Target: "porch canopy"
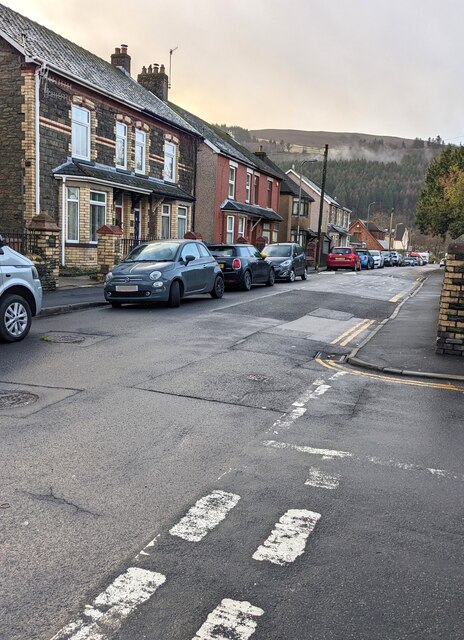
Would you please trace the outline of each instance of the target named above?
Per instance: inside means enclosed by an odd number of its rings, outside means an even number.
[[[54,176],[59,179],[64,177],[81,181],[88,181],[99,184],[130,191],[134,191],[140,194],[151,195],[184,201],[195,201],[193,197],[175,185],[169,184],[162,181],[151,178],[145,178],[128,173],[101,167],[101,166],[86,163],[78,162],[74,160],[63,165],[53,171]]]
[[[261,219],[266,222],[281,222],[283,219],[278,213],[271,209],[227,199],[221,204],[221,211],[228,212],[241,213],[257,219]]]
[[[330,232],[337,233],[340,235],[346,236],[350,236],[351,235],[348,230],[345,229],[345,228],[334,225],[329,225],[329,227],[328,231]]]

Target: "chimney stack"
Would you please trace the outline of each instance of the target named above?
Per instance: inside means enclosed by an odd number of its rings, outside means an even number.
[[[167,75],[165,72],[165,65],[154,63],[153,65],[149,65],[147,69],[144,65],[141,72],[137,77],[137,81],[146,89],[165,102],[168,100],[168,84],[169,80]]]
[[[261,143],[259,146],[259,150],[254,152],[254,156],[255,154],[259,159],[264,160],[268,157],[267,156],[266,152],[263,151],[263,146]]]
[[[115,47],[115,52],[111,56],[111,64],[117,68],[122,69],[126,74],[130,76],[131,64],[131,57],[127,54],[128,46],[129,45],[123,44],[119,47]]]

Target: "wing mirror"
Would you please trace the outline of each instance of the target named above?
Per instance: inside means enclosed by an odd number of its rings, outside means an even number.
[[[190,254],[186,256],[185,255],[184,262],[187,266],[190,262],[195,260],[195,256],[194,256]]]
[[[4,246],[5,246],[5,244],[3,236],[0,233],[0,248]]]

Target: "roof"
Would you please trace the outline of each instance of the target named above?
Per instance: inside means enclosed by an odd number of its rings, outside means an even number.
[[[76,82],[106,94],[190,133],[198,135],[195,129],[165,103],[124,72],[101,58],[39,24],[0,4],[0,36],[4,36],[10,44],[28,58],[37,63],[44,62],[52,70],[72,79]]]
[[[285,173],[289,176],[294,176],[290,179],[295,179],[299,182],[301,176],[302,183],[311,189],[320,197],[321,195],[321,188],[315,183],[305,176],[299,174],[292,169],[290,169]],[[351,213],[351,210],[345,207],[338,202],[332,197],[325,192],[324,195],[324,200],[329,204],[340,208],[346,211]]]
[[[404,223],[399,223],[396,225],[395,234],[395,240],[400,241],[402,240],[406,231],[406,227]]]
[[[347,236],[351,235],[345,228],[334,225],[330,224],[332,225],[329,225],[329,231],[332,232],[338,233],[338,234]]]
[[[282,181],[280,189],[281,194],[289,194],[299,198],[299,185],[289,178],[285,172],[277,165],[263,152],[259,159],[278,174]],[[315,202],[314,198],[309,194],[302,190],[301,195],[301,199],[310,202]],[[256,153],[254,155],[258,157]]]
[[[245,213],[252,217],[254,217],[268,221],[282,221],[282,217],[277,213],[271,209],[269,209],[232,200],[226,199],[221,205],[221,211],[228,211]]]
[[[76,179],[98,180],[102,183],[107,183],[115,187],[141,192],[152,193],[158,196],[166,198],[172,198],[187,201],[192,201],[195,199],[178,187],[153,178],[145,178],[133,175],[128,173],[110,169],[97,164],[93,165],[76,161],[71,161],[57,168],[53,172],[54,176],[60,178],[64,176]]]

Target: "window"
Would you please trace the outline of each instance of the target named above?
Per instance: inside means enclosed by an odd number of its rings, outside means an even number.
[[[255,175],[254,178],[254,204],[258,204],[259,198],[259,176]]]
[[[181,253],[180,258],[181,259],[185,261],[185,258],[190,255],[190,256],[194,256],[195,260],[200,258],[200,253],[198,247],[198,245],[194,243],[189,243],[183,246]]]
[[[233,243],[234,241],[234,216],[227,216],[227,225],[226,242],[229,243]]]
[[[308,215],[308,202],[302,199],[301,203],[300,214],[302,217]],[[293,203],[293,210],[292,215],[294,216],[298,216],[299,214],[299,200],[298,198],[294,198]]]
[[[246,227],[245,222],[246,222],[244,217],[240,217],[238,221],[238,235],[241,236],[245,236],[245,229]]]
[[[114,212],[115,210],[114,224],[118,226],[122,229],[123,227],[123,199],[122,194],[120,191],[114,198]]]
[[[272,207],[272,189],[273,185],[272,180],[268,180],[267,183],[267,207],[270,208]]]
[[[161,239],[169,239],[171,230],[171,206],[166,204],[162,204],[161,231]]]
[[[245,201],[248,203],[252,202],[251,201],[251,191],[252,173],[248,171],[247,170],[246,181],[246,196]]]
[[[200,243],[196,245],[199,251],[201,257],[206,257],[210,258],[211,256],[211,254],[206,247],[206,246]]]
[[[117,122],[116,125],[116,167],[126,169],[127,167],[127,125]]]
[[[139,173],[145,173],[146,144],[146,133],[137,129],[135,135],[135,171]]]
[[[98,192],[90,191],[90,227],[89,238],[90,242],[98,242],[97,230],[106,222],[106,192]]]
[[[270,223],[264,223],[263,226],[262,237],[263,237],[268,241],[266,242],[270,242],[271,234],[271,227]]]
[[[229,180],[228,193],[228,197],[234,199],[235,197],[235,187],[236,173],[236,169],[234,166],[230,166],[229,169]]]
[[[90,112],[87,110],[72,104],[72,153],[73,157],[90,160]]]
[[[275,224],[273,225],[272,236],[272,242],[274,243],[278,242],[278,236],[279,228],[279,224]]]
[[[187,231],[187,207],[179,206],[178,209],[178,238],[183,239]]]
[[[66,238],[67,242],[79,242],[79,188],[73,188],[67,188],[67,212],[66,229],[67,233]]]
[[[164,149],[164,179],[169,181],[176,182],[176,147],[173,143],[165,142]]]

